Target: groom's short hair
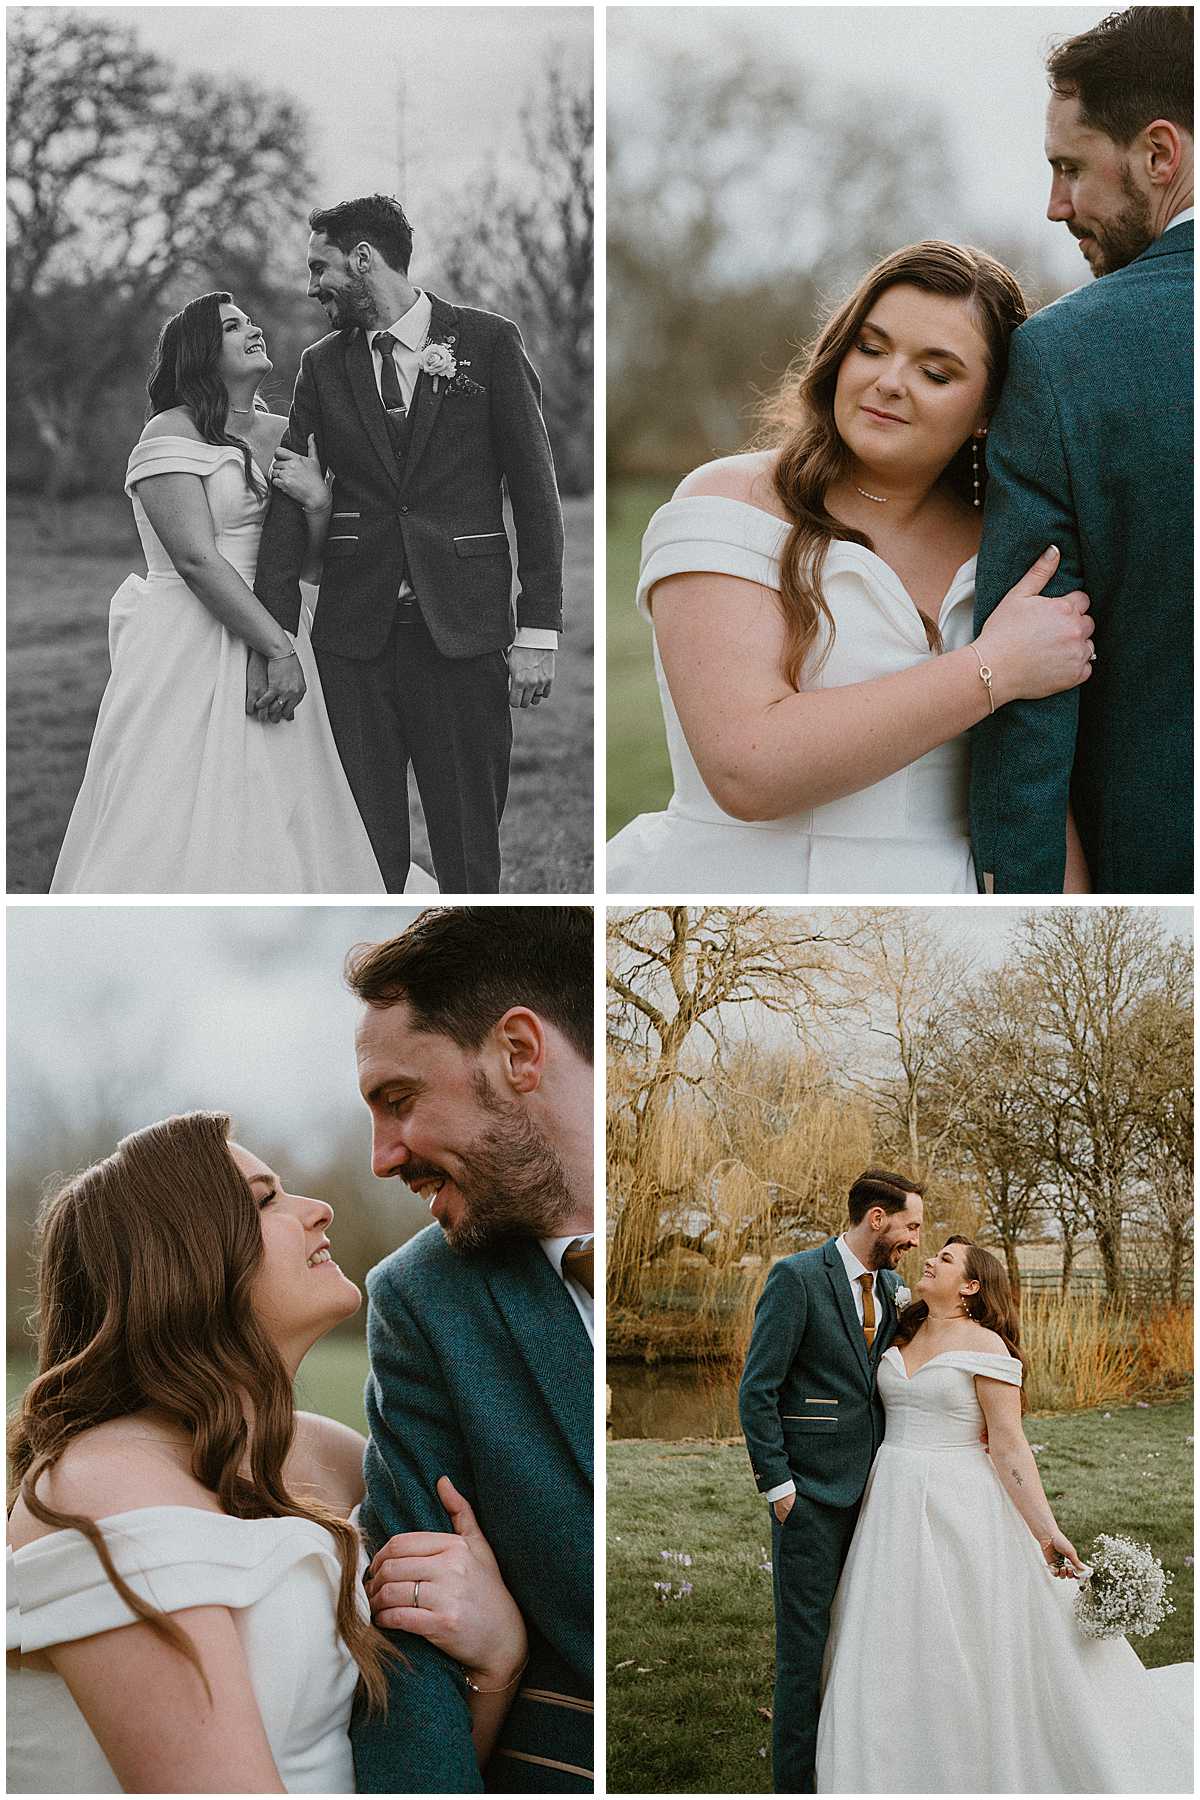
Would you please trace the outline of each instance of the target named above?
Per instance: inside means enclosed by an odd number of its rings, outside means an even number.
[[[1158,117],[1193,131],[1193,8],[1181,5],[1155,6],[1135,5],[1107,16],[1092,28],[1053,47],[1046,62],[1051,88],[1061,96],[1078,98],[1080,124],[1102,132],[1124,147]]]
[[[404,1001],[417,1030],[444,1034],[466,1049],[477,1049],[493,1025],[513,1006],[525,1006],[559,1029],[582,1059],[593,1062],[594,952],[592,912],[586,907],[468,906],[428,909],[399,936],[383,943],[357,945],[348,955],[345,972],[349,986],[364,1004],[379,1009]]]
[[[408,272],[413,244],[412,228],[399,202],[392,197],[376,194],[339,203],[331,207],[313,209],[308,220],[310,231],[321,235],[345,254],[360,242],[368,242],[381,253],[390,268],[404,274]]]
[[[851,1186],[848,1199],[848,1213],[852,1224],[859,1224],[871,1208],[880,1207],[891,1213],[905,1210],[909,1195],[923,1195],[923,1185],[903,1174],[876,1168],[871,1168],[863,1172]]]

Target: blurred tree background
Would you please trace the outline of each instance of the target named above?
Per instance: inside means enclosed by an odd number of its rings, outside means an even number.
[[[637,81],[622,82],[614,48],[632,66],[637,54],[636,17],[629,8],[618,31],[610,24],[607,359],[608,559],[608,828],[610,835],[637,812],[665,806],[671,787],[651,660],[650,633],[632,605],[641,535],[650,516],[690,468],[745,448],[755,432],[758,409],[830,311],[877,259],[905,244],[941,234],[979,245],[1015,268],[1035,309],[1056,296],[1061,287],[989,218],[983,203],[965,204],[959,192],[956,145],[939,105],[905,86],[903,69],[872,70],[855,83],[834,79],[814,54],[796,53],[782,37],[766,49],[731,24],[721,45],[683,43],[670,54],[636,58]]]
[[[161,322],[191,296],[225,288],[266,328],[275,369],[264,391],[274,410],[286,410],[302,348],[325,333],[325,319],[306,297],[303,262],[307,211],[330,198],[318,190],[307,113],[286,94],[255,82],[185,75],[140,47],[136,29],[75,8],[10,8],[8,34],[8,447],[10,488],[51,499],[83,493],[120,493],[126,458],[145,419],[145,378]],[[419,283],[516,318],[546,390],[547,419],[564,494],[587,493],[592,485],[592,115],[590,90],[572,85],[551,50],[535,88],[523,96],[524,165],[499,178],[481,155],[479,174],[448,228],[422,220],[419,196],[404,197],[417,227]]]

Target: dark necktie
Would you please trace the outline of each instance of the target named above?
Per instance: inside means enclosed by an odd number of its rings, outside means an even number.
[[[381,356],[381,393],[386,415],[388,432],[394,453],[401,462],[407,451],[410,434],[410,424],[393,358],[396,339],[390,332],[384,331],[376,334],[373,340],[373,347]]]
[[[585,1242],[576,1239],[564,1252],[561,1265],[564,1276],[573,1280],[589,1294],[594,1297],[594,1239],[589,1239]]]
[[[876,1330],[876,1317],[873,1293],[873,1274],[865,1273],[857,1277],[863,1291],[863,1328],[868,1350],[872,1345]]]

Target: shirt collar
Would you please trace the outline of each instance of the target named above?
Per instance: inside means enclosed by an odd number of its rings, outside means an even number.
[[[426,292],[418,290],[416,299],[411,307],[387,328],[393,337],[412,351],[421,350],[428,334],[432,311],[430,299]],[[376,333],[371,332],[372,344]]]
[[[846,1242],[844,1236],[839,1236],[836,1242],[848,1275],[852,1282],[857,1280],[862,1274],[871,1274],[874,1287],[877,1271],[868,1270]]]
[[[1164,234],[1173,227],[1194,220],[1195,211],[1193,207],[1182,210],[1172,218],[1164,229]]]
[[[556,1271],[562,1276],[562,1258],[567,1248],[578,1242],[583,1248],[594,1240],[594,1232],[582,1232],[562,1236],[538,1239],[539,1244]]]

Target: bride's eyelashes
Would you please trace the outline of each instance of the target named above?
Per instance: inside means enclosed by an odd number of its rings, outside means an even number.
[[[948,385],[952,378],[947,374],[934,369],[924,368],[921,372],[937,385]],[[862,340],[857,340],[855,347],[862,353],[871,357],[878,357],[885,354],[880,348],[873,346]]]

